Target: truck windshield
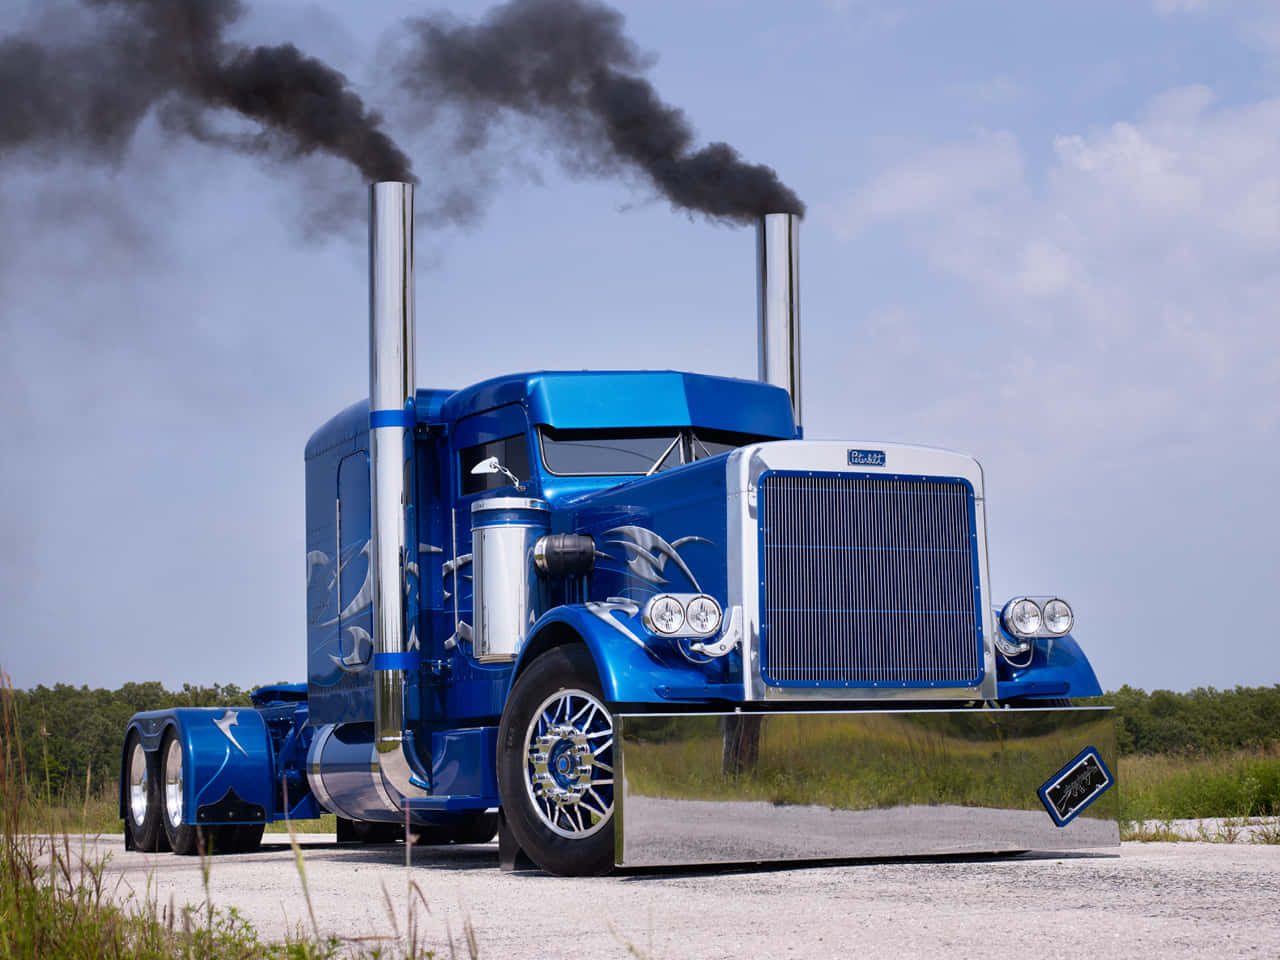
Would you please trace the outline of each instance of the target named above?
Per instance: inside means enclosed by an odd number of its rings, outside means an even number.
[[[716,455],[746,444],[771,439],[753,435],[694,428],[563,430],[542,426],[540,433],[542,460],[549,473],[562,476],[599,475],[645,475],[669,470],[682,464]]]

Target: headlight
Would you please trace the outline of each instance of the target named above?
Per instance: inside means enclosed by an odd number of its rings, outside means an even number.
[[[1002,614],[1002,620],[1007,630],[1016,636],[1023,637],[1035,636],[1040,630],[1042,623],[1042,617],[1040,607],[1033,601],[1026,598],[1021,598],[1010,602],[1005,608]]]
[[[658,634],[671,637],[693,637],[706,640],[722,627],[723,614],[719,601],[705,594],[660,594],[647,601],[642,613],[642,621],[649,630]]]
[[[1054,598],[1045,604],[1043,612],[1044,620],[1044,627],[1047,632],[1056,636],[1060,636],[1069,632],[1073,624],[1073,613],[1069,605],[1060,599]]]
[[[700,595],[693,598],[687,605],[685,609],[685,617],[690,629],[696,633],[703,635],[711,634],[719,627],[721,620],[721,611],[717,602],[709,596]]]
[[[659,633],[667,635],[676,634],[684,624],[685,620],[684,608],[676,598],[669,595],[660,595],[649,602],[644,613],[644,620],[647,626]]]

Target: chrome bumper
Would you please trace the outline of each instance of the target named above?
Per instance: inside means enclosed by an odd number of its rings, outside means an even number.
[[[1114,776],[1116,753],[1110,708],[1060,709],[966,709],[639,715],[615,715],[615,731],[621,745],[615,802],[615,863],[624,867],[710,863],[994,853],[1021,850],[1064,850],[1118,845],[1115,787],[1106,790],[1064,827],[1057,826],[1037,792],[1088,746],[1094,748]]]

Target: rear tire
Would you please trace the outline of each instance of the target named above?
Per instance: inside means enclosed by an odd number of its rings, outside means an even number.
[[[125,748],[126,825],[134,848],[146,852],[162,852],[170,847],[164,830],[161,799],[155,760],[143,748],[140,737],[135,729],[128,735]]]
[[[184,758],[182,744],[175,731],[171,729],[165,734],[159,757],[159,768],[163,805],[163,818],[164,832],[173,851],[180,855],[207,854],[212,852],[212,830],[186,822],[194,813],[185,809],[183,762]]]
[[[535,659],[515,682],[501,720],[498,737],[498,784],[507,823],[518,844],[539,867],[553,874],[572,876],[603,875],[614,868],[614,758],[612,717],[604,703],[602,690],[593,661],[585,646],[574,644],[553,648]]]

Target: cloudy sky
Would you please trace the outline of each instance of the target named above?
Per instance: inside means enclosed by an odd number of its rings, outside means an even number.
[[[638,0],[619,4],[634,42],[656,56],[649,77],[706,140],[728,140],[749,160],[771,164],[808,204],[802,247],[806,427],[809,437],[923,442],[973,452],[985,469],[996,594],[1061,593],[1077,608],[1079,636],[1106,687],[1186,688],[1280,683],[1275,598],[1280,581],[1280,331],[1280,9],[1263,0],[1079,0],[1052,2]],[[339,160],[247,157],[173,136],[150,114],[122,150],[97,162],[47,149],[0,149],[0,415],[4,426],[0,661],[18,687],[65,682],[113,687],[130,680],[248,684],[304,678],[303,447],[313,428],[367,390],[366,194],[359,178]],[[674,211],[641,178],[599,179],[564,169],[546,135],[522,123],[503,125],[481,153],[459,157],[451,133],[402,102],[385,69],[419,4],[257,1],[232,34],[247,43],[293,42],[345,71],[415,161],[423,210],[460,191],[476,203],[466,224],[419,224],[418,383],[452,388],[516,369],[600,367],[681,368],[750,378],[755,370],[753,234]],[[7,0],[0,9],[0,36],[49,27],[60,0]],[[458,1],[449,6],[462,20],[482,15],[489,4]]]

